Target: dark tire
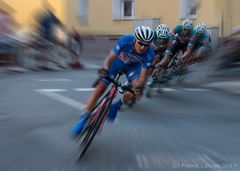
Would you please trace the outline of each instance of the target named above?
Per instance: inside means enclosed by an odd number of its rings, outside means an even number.
[[[80,156],[78,157],[82,158],[86,152],[95,136],[99,129],[104,119],[107,114],[109,108],[111,104],[111,100],[109,98],[103,107],[102,111],[100,112],[98,116],[92,124],[90,120],[89,123],[89,125],[87,127],[87,131],[86,129],[83,135],[82,134],[83,139],[80,145]]]

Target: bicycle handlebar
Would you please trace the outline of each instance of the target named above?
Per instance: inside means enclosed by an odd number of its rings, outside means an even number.
[[[114,86],[116,86],[117,87],[119,92],[122,93],[125,91],[128,91],[134,95],[135,95],[134,90],[132,90],[129,86],[125,85],[122,86],[121,82],[118,81],[120,77],[123,73],[121,72],[119,72],[117,78],[115,80],[113,79],[108,75],[102,78],[108,79],[107,80],[114,84]]]

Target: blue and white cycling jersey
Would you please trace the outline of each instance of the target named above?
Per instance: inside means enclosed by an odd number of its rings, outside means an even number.
[[[130,35],[126,35],[122,37],[117,41],[116,45],[112,48],[112,52],[116,54],[118,56],[112,63],[109,69],[109,74],[114,78],[120,70],[124,72],[129,82],[140,76],[141,70],[143,68],[148,69],[151,65],[153,61],[154,57],[154,51],[152,47],[153,46],[149,46],[143,54],[138,54],[134,49],[134,44],[135,44],[134,40],[134,36],[135,35],[131,34]],[[108,80],[102,79],[106,84],[109,84]]]

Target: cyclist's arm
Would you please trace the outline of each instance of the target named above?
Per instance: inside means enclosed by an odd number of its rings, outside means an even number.
[[[169,41],[167,45],[167,48],[166,48],[164,57],[162,59],[159,63],[159,65],[163,67],[164,66],[167,64],[168,59],[170,59],[172,52],[171,52],[173,48],[173,41],[175,40],[172,39],[170,40]]]
[[[119,55],[115,54],[112,50],[105,59],[103,63],[103,68],[107,70],[108,70],[111,65],[113,60],[117,58],[117,56]]]
[[[159,65],[163,67],[164,66],[166,65],[169,58],[168,54],[167,56],[166,54],[160,62]]]
[[[192,49],[191,48],[187,48],[186,53],[185,51],[182,57],[183,58],[187,58],[191,55],[192,51]]]
[[[140,89],[142,88],[145,86],[147,79],[148,69],[144,68],[145,67],[142,67],[141,72],[139,77],[132,81],[132,85],[134,89],[142,90]]]
[[[176,40],[182,28],[182,26],[180,25],[176,25],[172,31],[171,32],[172,36],[174,36],[171,38]]]
[[[154,59],[148,70],[148,77],[147,75],[148,79],[151,74],[152,74],[155,67],[158,62],[160,62],[160,58],[155,52]]]
[[[126,39],[126,36],[124,36],[120,38],[116,43],[114,47],[113,47],[111,51],[105,59],[103,63],[103,65],[104,69],[108,70],[112,63],[114,59],[116,59],[120,53],[121,53],[124,48],[126,44],[125,42],[127,42],[125,41],[129,39]]]
[[[209,51],[211,48],[209,37],[209,35],[206,35],[203,40],[202,47],[207,51]]]
[[[145,85],[147,76],[148,70],[144,68],[143,69],[142,67],[141,72],[139,79],[140,79],[139,82],[141,86],[142,84],[141,88],[142,87]]]
[[[178,33],[180,29],[180,26],[178,25],[176,26],[175,26],[171,32],[173,35],[179,34]]]
[[[190,56],[192,52],[192,50],[194,46],[195,45],[197,40],[196,39],[196,35],[194,32],[189,39],[189,41],[186,52],[183,54],[182,58],[188,59]]]
[[[187,47],[187,49],[185,53],[183,54],[182,59],[183,59],[183,63],[180,65],[185,66],[187,64],[190,59],[190,58],[193,53],[193,47]]]

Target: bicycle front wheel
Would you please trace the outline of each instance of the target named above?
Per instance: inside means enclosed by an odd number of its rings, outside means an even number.
[[[107,116],[109,108],[111,104],[111,99],[108,99],[104,102],[105,103],[100,105],[101,109],[97,110],[91,118],[88,123],[88,125],[82,136],[83,138],[83,139],[80,145],[80,158],[82,158],[86,152],[94,138],[100,127],[104,120]],[[97,114],[97,116],[95,117],[93,116]]]

